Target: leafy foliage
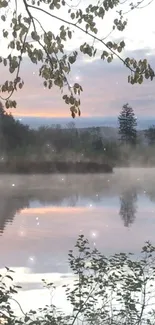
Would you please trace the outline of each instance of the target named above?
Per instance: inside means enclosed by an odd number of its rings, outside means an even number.
[[[126,103],[123,107],[121,112],[118,118],[119,126],[119,133],[121,137],[121,141],[123,141],[127,144],[136,144],[137,136],[136,125],[137,127],[137,122],[133,109],[127,104]]]
[[[0,103],[0,141],[1,155],[6,154],[17,149],[17,148],[24,147],[31,143],[33,143],[33,140],[31,134],[32,133],[28,126],[24,125],[18,121],[14,119],[14,117],[10,114],[9,114],[5,111],[3,106],[1,102]]]
[[[21,318],[17,317],[11,308],[10,301],[15,300],[14,296],[18,287],[6,284],[6,278],[12,282],[11,272],[8,268],[5,276],[1,276],[0,307],[1,316],[5,319],[7,324],[56,324],[73,324],[79,322],[86,324],[125,324],[130,325],[139,324],[146,324],[153,325],[155,320],[154,305],[155,261],[155,247],[148,241],[142,249],[140,258],[124,253],[114,254],[113,256],[107,257],[100,253],[96,248],[91,249],[88,240],[82,235],[80,235],[75,246],[75,251],[69,250],[69,264],[71,269],[75,276],[73,285],[64,285],[67,299],[71,306],[71,313],[64,313],[53,304],[37,311],[32,310],[26,314],[18,303],[23,315]],[[44,279],[42,283],[54,293],[55,287],[53,283],[47,283]]]
[[[128,80],[131,84],[142,83],[144,79],[148,79],[153,80],[155,73],[145,58],[137,61],[133,58],[129,58],[123,59],[120,53],[125,49],[125,43],[123,39],[117,42],[107,39],[114,30],[122,32],[127,25],[127,21],[124,17],[122,6],[119,0],[109,0],[93,2],[89,4],[83,10],[81,5],[77,6],[72,5],[68,7],[67,0],[20,0],[20,6],[17,0],[11,2],[11,15],[9,11],[10,0],[0,0],[1,22],[4,26],[2,33],[2,37],[8,42],[8,55],[5,57],[0,56],[0,61],[4,66],[8,67],[10,73],[14,75],[11,81],[6,80],[0,87],[1,97],[5,102],[6,108],[12,107],[16,107],[16,102],[11,99],[13,93],[24,86],[24,81],[20,76],[20,69],[25,55],[29,58],[31,62],[39,65],[39,74],[43,80],[44,87],[51,89],[54,85],[60,88],[62,93],[67,86],[68,90],[67,93],[63,93],[62,97],[66,104],[69,105],[73,119],[77,114],[80,115],[80,95],[83,90],[80,84],[76,83],[72,86],[69,81],[68,76],[77,59],[80,52],[91,57],[95,57],[98,53],[97,47],[95,47],[95,42],[103,44],[103,50],[101,54],[99,53],[101,60],[105,60],[110,64],[115,56],[129,69],[130,73]],[[111,30],[107,38],[101,38],[96,21],[103,20],[108,13],[117,8],[121,9],[116,11],[116,17],[113,22]],[[65,50],[65,43],[72,39],[76,30],[91,37],[94,43],[85,41],[76,51],[69,53]],[[44,14],[44,21],[48,17],[51,21],[49,30],[45,28],[42,20],[37,18],[40,13]],[[67,6],[69,17],[69,21],[61,17],[57,12]],[[62,23],[57,36],[54,30],[54,25],[55,19]],[[139,2],[130,4],[130,10],[137,9],[144,0]],[[2,93],[7,93],[8,95],[4,97]]]

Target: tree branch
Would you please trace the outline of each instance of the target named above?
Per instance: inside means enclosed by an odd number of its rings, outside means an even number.
[[[8,101],[11,97],[16,89],[17,82],[19,75],[21,65],[23,53],[24,52],[24,48],[28,34],[31,24],[32,23],[30,23],[26,33],[24,37],[23,44],[19,58],[19,60],[16,74],[15,78],[13,82],[14,82],[14,86],[10,94],[7,98],[3,98],[0,94],[0,98],[3,100]]]
[[[130,67],[121,56],[108,46],[103,40],[91,33],[87,31],[83,28],[76,24],[59,17],[49,12],[42,8],[27,4],[26,1],[27,0],[23,0],[26,4],[26,8],[31,8],[39,11],[44,13],[49,16],[62,22],[66,24],[74,27],[84,33],[93,38],[104,45],[107,49],[121,61],[122,61],[122,63],[126,65],[126,66],[131,72],[135,72],[135,70]],[[27,12],[30,12],[29,9]],[[31,13],[30,14],[30,16],[32,16]]]
[[[65,79],[68,86],[69,92],[70,90],[72,97],[73,95],[73,93],[71,87],[65,74],[61,67],[61,63],[59,61],[58,57],[56,53],[54,53],[57,61],[59,64],[61,71],[63,74]],[[40,22],[37,18],[33,17],[33,19],[35,19],[38,23],[40,26],[42,30],[48,39],[48,35],[47,33]],[[48,52],[44,46],[39,42],[40,46],[41,45],[45,52],[52,66],[52,64],[51,58]]]
[[[134,5],[130,7],[132,8],[127,11],[122,13],[124,15],[128,14],[129,13],[135,9],[141,9],[144,7],[139,7],[139,5],[140,5],[146,0],[142,0],[138,2],[137,3],[134,7]],[[152,2],[155,0],[151,0],[148,4],[144,5],[145,8],[147,6]]]

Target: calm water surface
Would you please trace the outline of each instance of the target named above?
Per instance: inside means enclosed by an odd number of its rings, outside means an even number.
[[[53,275],[57,282],[66,277],[70,271],[67,262],[67,254],[69,249],[73,248],[77,238],[80,233],[84,234],[90,241],[91,246],[96,245],[103,253],[110,254],[119,251],[131,251],[138,253],[145,240],[150,240],[155,244],[155,169],[151,169],[116,169],[113,174],[99,175],[34,175],[29,176],[5,175],[0,175],[0,268],[7,266],[16,268],[18,275],[18,282],[24,283],[23,290],[35,290],[40,288],[40,280],[47,275]]]

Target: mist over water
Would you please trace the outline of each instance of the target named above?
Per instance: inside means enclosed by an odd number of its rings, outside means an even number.
[[[78,235],[82,233],[89,239],[91,243],[106,253],[111,253],[117,250],[131,250],[136,252],[146,239],[154,241],[155,225],[155,169],[140,169],[116,169],[113,174],[89,175],[31,175],[27,176],[7,175],[1,175],[0,180],[0,253],[1,255],[0,266],[15,266],[25,267],[29,265],[35,271],[49,271],[51,267],[55,271],[64,271],[65,267],[68,250],[74,245]],[[31,259],[31,255],[36,257]]]
[[[108,255],[117,252],[123,251],[127,252],[131,251],[138,254],[145,241],[148,240],[155,244],[155,169],[124,168],[120,169],[115,169],[113,174],[61,175],[0,175],[0,268],[6,266],[17,269],[17,282],[23,285],[24,292],[39,290],[41,287],[41,279],[48,277],[58,284],[62,283],[66,278],[70,279],[70,270],[68,266],[67,258],[68,250],[73,248],[79,234],[83,234],[89,239],[91,247],[95,246],[102,252]]]

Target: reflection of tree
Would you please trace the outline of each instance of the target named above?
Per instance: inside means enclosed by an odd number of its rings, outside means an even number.
[[[37,201],[41,204],[46,205],[54,205],[60,206],[64,205],[64,201],[68,206],[75,207],[80,197],[83,198],[88,199],[95,202],[99,202],[101,199],[98,194],[94,196],[94,192],[92,189],[92,193],[88,191],[85,196],[80,194],[80,190],[69,188],[71,189],[64,188],[60,188],[55,190],[39,190],[37,189],[33,190],[17,191],[14,195],[12,191],[1,195],[2,190],[0,193],[0,234],[3,233],[7,224],[11,224],[16,214],[23,209],[29,207],[31,202]]]
[[[155,188],[154,188],[147,190],[147,192],[146,193],[150,201],[155,202]]]
[[[33,202],[37,202],[43,205],[66,206],[70,206],[74,207],[78,204],[79,200],[88,201],[96,204],[104,198],[114,196],[123,189],[118,187],[117,179],[111,178],[108,174],[103,177],[93,175],[89,176],[67,176],[62,182],[61,177],[52,177],[48,184],[48,178],[40,178],[38,176],[28,184],[27,177],[17,177],[15,187],[5,187],[5,191],[1,186],[0,193],[0,233],[3,233],[7,224],[12,223],[16,213],[23,209],[28,207]],[[136,197],[135,190],[130,190],[121,196],[121,205],[120,214],[123,219],[126,226],[130,225],[134,219],[136,212]],[[6,183],[9,184],[8,180],[6,177]],[[19,183],[23,181],[23,186]],[[5,183],[5,176],[3,181]]]
[[[69,197],[67,201],[68,201],[68,206],[73,207],[75,207],[79,198],[79,195],[75,193],[75,194]]]
[[[12,223],[15,216],[18,212],[25,208],[28,208],[31,202],[36,201],[37,201],[44,205],[48,204],[61,206],[66,199],[68,202],[69,206],[76,206],[77,201],[79,196],[77,193],[70,194],[70,196],[67,195],[65,190],[63,191],[62,189],[57,192],[58,191],[40,190],[26,191],[23,193],[16,192],[16,195],[12,195],[12,193],[10,193],[3,195],[0,194],[0,235],[4,232],[6,225]]]
[[[134,221],[136,216],[137,208],[137,194],[135,190],[134,189],[130,189],[130,190],[124,192],[120,198],[120,210],[119,214],[123,220],[124,221],[124,225],[125,227],[129,227]]]
[[[16,213],[22,209],[28,207],[29,205],[29,200],[26,200],[28,199],[23,197],[21,198],[17,197],[3,196],[1,194],[0,199],[0,234],[3,233],[5,228],[8,223],[12,223]]]

